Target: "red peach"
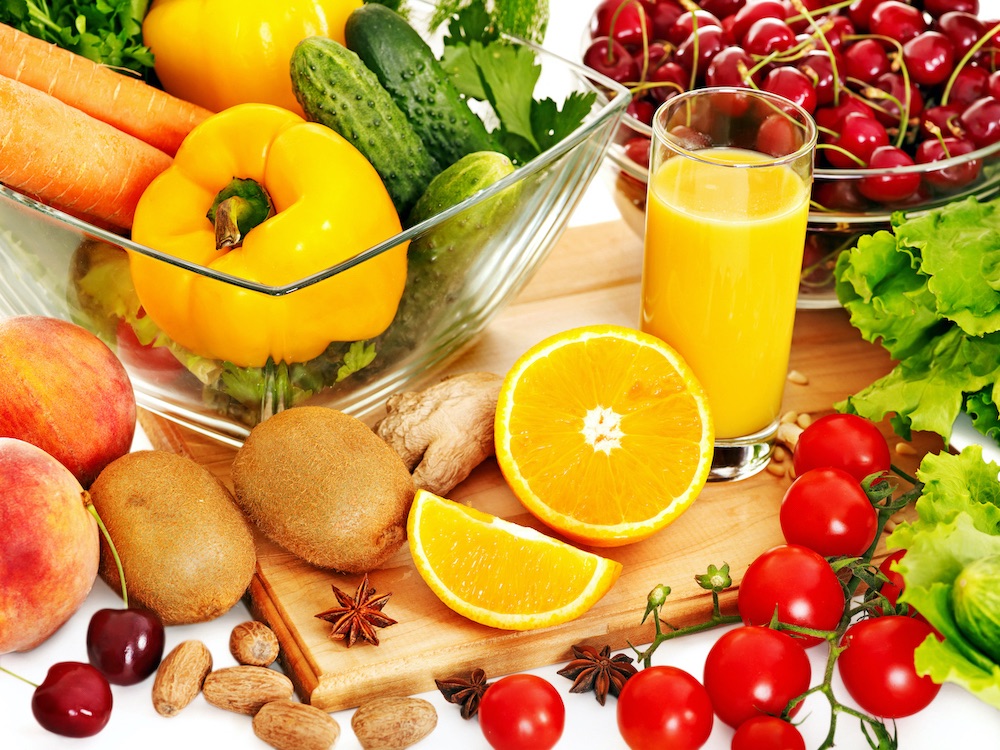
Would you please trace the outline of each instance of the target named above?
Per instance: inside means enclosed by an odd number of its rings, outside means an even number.
[[[0,654],[31,649],[46,640],[75,613],[87,597],[96,579],[100,554],[97,522],[88,509],[89,497],[76,478],[54,458],[35,446],[17,439],[0,437],[0,560]]]
[[[19,316],[0,322],[0,436],[17,438],[32,443],[51,455],[73,473],[84,488],[88,487],[107,464],[130,451],[136,424],[136,402],[131,382],[123,365],[107,345],[81,326],[55,318],[39,316]]]

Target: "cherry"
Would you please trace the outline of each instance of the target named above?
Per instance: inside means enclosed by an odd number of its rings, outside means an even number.
[[[636,98],[631,101],[626,109],[626,114],[647,125],[651,125],[653,115],[655,112],[655,105],[647,99],[643,98],[642,99]]]
[[[642,45],[643,41],[651,39],[652,25],[647,15],[647,9],[640,0],[604,0],[592,15],[590,32],[591,38],[610,37],[623,45]]]
[[[951,11],[942,15],[937,21],[937,27],[939,31],[947,36],[954,46],[957,59],[962,59],[969,50],[986,32],[986,28],[977,16],[966,12],[956,11]]]
[[[910,81],[908,88],[902,75],[895,72],[888,72],[878,77],[874,87],[888,93],[887,97],[871,97],[876,105],[874,109],[876,118],[887,127],[904,127],[912,120],[916,122],[925,107],[923,97],[918,86]]]
[[[762,89],[781,96],[797,104],[810,114],[815,111],[817,103],[817,96],[815,88],[807,76],[796,67],[788,66],[781,66],[771,70],[764,79],[761,85]]]
[[[77,662],[59,662],[50,667],[43,682],[35,688],[31,703],[32,712],[39,724],[48,731],[64,736],[77,738],[92,736],[101,731],[109,721],[113,703],[111,688],[105,677],[91,665]]]
[[[979,4],[978,0],[923,0],[922,6],[924,11],[931,16],[935,18],[939,18],[948,12],[963,12],[975,15],[979,14]]]
[[[778,158],[794,153],[803,146],[802,127],[785,114],[781,113],[774,113],[765,118],[758,129],[755,149],[759,152]]]
[[[819,108],[814,115],[818,126],[824,130],[839,135],[848,114],[859,114],[874,119],[874,110],[865,102],[855,96],[845,95],[840,98],[839,104]]]
[[[831,50],[835,52],[842,52],[848,45],[847,39],[856,34],[855,26],[848,17],[839,15],[832,18],[832,27],[825,34],[827,42],[830,46]]]
[[[992,96],[986,96],[969,105],[959,116],[959,122],[969,138],[977,148],[982,148],[1000,141],[1000,100]]]
[[[672,27],[667,33],[666,40],[677,47],[691,36],[695,28],[702,29],[708,27],[715,27],[721,30],[722,26],[721,21],[711,13],[701,9],[686,12],[679,16]]]
[[[657,0],[649,10],[649,15],[652,25],[652,34],[654,39],[660,39],[665,40],[669,31],[674,25],[677,20],[684,12],[682,6],[672,0]]]
[[[96,668],[112,683],[118,685],[130,685],[139,683],[155,672],[161,660],[164,648],[164,629],[161,619],[154,613],[145,609],[128,608],[124,609],[102,609],[95,612],[90,621],[86,639],[89,662]]]
[[[933,187],[944,192],[952,192],[974,182],[979,176],[982,166],[981,160],[973,159],[937,170],[924,172],[924,180]],[[933,138],[922,141],[917,147],[915,154],[915,163],[928,164],[938,161],[942,161],[970,153],[975,149],[974,143],[966,139],[950,137],[938,139]]]
[[[721,20],[733,16],[746,5],[746,0],[703,0],[700,4],[701,7]]]
[[[938,31],[925,31],[908,40],[903,46],[903,60],[913,81],[923,86],[934,86],[947,80],[953,71],[955,58],[954,46],[948,37]]]
[[[858,192],[856,179],[817,179],[813,186],[812,195],[813,201],[819,206],[828,211],[853,212],[859,212],[865,210],[868,206],[868,201]]]
[[[959,121],[959,117],[965,109],[960,103],[950,103],[946,105],[936,105],[925,110],[921,115],[920,128],[921,138],[934,138],[935,134],[931,126],[944,136],[964,137],[964,130]]]
[[[694,70],[697,78],[702,79],[714,56],[724,48],[725,44],[722,37],[723,33],[720,26],[704,26],[699,28],[688,37],[677,49],[675,55],[675,61],[687,70]]]
[[[844,118],[839,136],[833,143],[859,160],[862,164],[835,149],[824,149],[827,159],[834,167],[856,169],[868,164],[873,152],[879,147],[889,145],[889,138],[884,126],[876,120],[859,113],[851,113]]]
[[[997,99],[1000,99],[1000,69],[990,74],[987,94]]]
[[[990,73],[982,67],[971,65],[965,65],[955,73],[948,94],[948,103],[959,105],[968,105],[990,93]]]
[[[816,93],[818,107],[830,104],[834,101],[836,89],[843,89],[845,64],[840,54],[835,52],[832,57],[824,50],[810,50],[795,64],[810,80]],[[835,75],[837,79],[835,84]]]
[[[756,0],[756,2],[745,4],[735,15],[732,30],[734,41],[741,43],[752,25],[757,21],[763,18],[771,18],[783,20],[786,16],[785,8],[781,0]]]
[[[897,203],[910,197],[920,188],[921,178],[919,173],[911,172],[909,173],[885,173],[863,177],[859,182],[858,188],[860,193],[871,200],[881,203]],[[868,163],[869,168],[882,170],[914,166],[914,161],[906,152],[895,146],[887,145],[876,148],[872,153]]]
[[[863,32],[869,30],[871,14],[873,10],[882,0],[854,0],[848,7],[847,12],[847,16],[856,29]]]
[[[897,0],[883,0],[872,9],[869,22],[869,29],[871,33],[893,39],[902,44],[926,30],[927,24],[920,9]]]
[[[858,41],[845,49],[843,55],[847,77],[872,85],[882,74],[890,71],[891,63],[883,45],[874,39],[869,38]]]
[[[620,83],[627,83],[636,81],[639,76],[639,68],[637,62],[631,53],[620,43],[605,37],[594,40],[588,47],[584,54],[583,59],[584,64],[594,70]]]
[[[649,168],[650,154],[650,148],[651,144],[650,139],[643,136],[636,136],[629,139],[624,146],[624,153],[627,158],[639,165],[645,168]]]
[[[709,86],[750,87],[750,83],[744,79],[743,74],[754,67],[754,60],[745,50],[736,46],[729,46],[718,52],[712,60],[706,72],[706,82]]]
[[[654,100],[661,103],[686,90],[689,83],[689,74],[680,64],[671,61],[661,64],[647,76],[648,83],[657,84],[650,90],[650,94]]]
[[[751,55],[765,57],[775,52],[785,51],[793,47],[796,43],[795,35],[791,28],[782,19],[766,17],[753,23],[743,38],[743,47]]]

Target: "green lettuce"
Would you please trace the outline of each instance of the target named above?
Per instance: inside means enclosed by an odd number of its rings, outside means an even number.
[[[837,297],[850,314],[851,322],[867,341],[879,342],[897,363],[891,372],[836,406],[839,410],[857,413],[877,422],[888,416],[897,434],[909,440],[912,430],[933,431],[948,440],[957,415],[965,408],[972,416],[978,430],[995,437],[1000,433],[996,404],[1000,402],[1000,198],[987,203],[968,198],[912,218],[899,211],[891,218],[891,231],[880,231],[861,237],[855,247],[840,254],[835,271]]]
[[[960,685],[988,704],[1000,708],[1000,666],[973,646],[956,622],[952,607],[952,588],[963,568],[972,561],[1000,553],[1000,465],[983,460],[982,447],[973,444],[958,454],[928,454],[921,463],[917,476],[923,484],[921,497],[916,501],[917,519],[895,527],[886,544],[891,549],[907,549],[906,554],[896,565],[904,580],[904,588],[899,600],[912,605],[944,638],[943,642],[931,635],[916,649],[915,662],[918,673],[928,675],[937,683],[950,682]]]

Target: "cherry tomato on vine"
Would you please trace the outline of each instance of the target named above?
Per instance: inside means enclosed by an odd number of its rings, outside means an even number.
[[[737,603],[740,615],[744,623],[750,625],[768,625],[777,610],[778,620],[784,624],[825,631],[834,630],[841,621],[846,603],[844,589],[828,561],[818,553],[802,545],[788,544],[775,547],[759,555],[749,566],[739,587]],[[820,643],[823,639],[815,635],[795,634],[806,647]]]
[[[879,566],[879,571],[889,580],[880,587],[879,591],[894,608],[897,604],[898,598],[904,587],[904,582],[902,574],[897,571],[892,569],[893,564],[902,558],[907,550],[899,549],[886,556]],[[877,611],[881,613],[880,607]]]
[[[732,740],[731,750],[806,750],[804,739],[798,729],[789,722],[776,716],[760,715],[751,718],[741,724],[737,729]]]
[[[878,532],[878,514],[858,480],[841,469],[830,467],[812,469],[798,476],[785,493],[780,506],[779,521],[785,539],[788,543],[803,545],[825,557],[838,556],[860,556],[869,549]]]
[[[848,628],[841,643],[844,649],[837,659],[838,672],[849,694],[863,710],[881,718],[899,718],[912,715],[927,707],[937,695],[941,687],[927,676],[918,676],[914,663],[914,651],[934,630],[924,621],[906,616],[890,615],[861,620]]]
[[[823,467],[834,467],[842,469],[859,481],[873,473],[890,471],[891,460],[888,444],[876,425],[859,415],[835,413],[823,416],[811,424],[800,434],[793,452],[793,464],[796,475],[800,476],[811,469]]]
[[[790,700],[802,694],[810,687],[811,665],[807,654],[801,643],[780,631],[758,626],[740,626],[723,634],[712,647],[706,657],[704,672],[704,684],[716,714],[724,722],[733,727],[739,727],[751,718],[764,714],[778,716],[785,710]],[[799,709],[801,704],[797,704],[791,712],[793,716]]]
[[[695,678],[684,670],[670,666],[651,666],[643,669],[628,679],[618,696],[617,721],[620,734],[631,750],[658,750],[665,747],[674,750],[696,750],[704,745],[710,737],[714,721],[713,706],[705,687]]]
[[[486,739],[494,750],[549,750],[556,745],[563,732],[565,719],[565,709],[563,701],[556,688],[543,678],[530,674],[515,674],[502,678],[489,686],[482,698],[479,709],[479,724]]]

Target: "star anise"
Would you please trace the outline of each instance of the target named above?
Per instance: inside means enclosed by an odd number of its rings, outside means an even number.
[[[437,688],[448,702],[459,705],[461,709],[460,713],[463,719],[470,719],[477,714],[482,696],[489,685],[484,670],[477,668],[472,671],[468,679],[460,677],[453,677],[443,680],[434,680]]]
[[[575,658],[557,673],[572,680],[575,680],[569,691],[573,693],[581,693],[593,690],[600,705],[605,705],[608,692],[617,698],[626,681],[638,671],[632,664],[632,658],[624,654],[610,655],[610,647],[606,645],[599,651],[594,647],[587,645],[573,645],[572,650]]]
[[[359,638],[378,646],[379,642],[375,627],[384,628],[397,623],[381,611],[390,597],[391,593],[373,599],[375,588],[371,586],[366,572],[353,598],[334,585],[331,585],[339,605],[314,616],[333,624],[329,638],[336,640],[346,640],[346,646],[350,648]]]

